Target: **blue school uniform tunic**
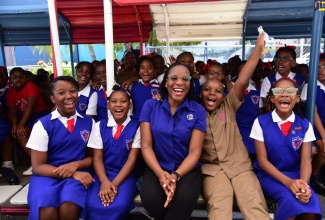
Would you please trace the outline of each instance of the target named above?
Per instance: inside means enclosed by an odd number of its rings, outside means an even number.
[[[86,112],[88,108],[89,101],[93,93],[97,91],[94,88],[90,87],[90,91],[88,97],[84,96],[85,95],[80,95],[78,98],[78,103],[76,107],[76,109],[78,112],[78,113],[82,114],[86,114]]]
[[[136,185],[139,174],[139,170],[136,168],[118,188],[118,192],[113,202],[109,206],[105,207],[103,205],[98,194],[100,190],[100,182],[96,174],[94,174],[95,182],[90,185],[87,201],[87,220],[119,220],[126,219],[130,211],[134,208],[133,201],[134,196],[136,195],[138,191]],[[100,133],[103,141],[104,164],[107,177],[111,182],[117,176],[123,167],[127,160],[131,149],[134,137],[139,126],[138,120],[131,120],[125,127],[122,132],[120,137],[116,140],[113,138],[112,131],[112,127],[107,127],[108,119],[99,122]]]
[[[300,179],[300,164],[301,148],[305,134],[309,127],[309,123],[307,119],[303,119],[298,116],[295,117],[295,121],[292,125],[291,132],[286,136],[283,135],[277,123],[273,121],[271,113],[267,113],[258,117],[259,123],[263,131],[264,141],[266,147],[268,159],[277,169],[285,175],[293,179]],[[321,215],[322,213],[319,201],[316,194],[312,190],[312,196],[307,204],[300,203],[293,193],[281,183],[272,177],[260,168],[257,161],[253,164],[257,172],[257,176],[261,184],[263,190],[266,197],[274,200],[278,203],[278,207],[276,215],[276,219],[284,219],[304,213],[313,213]]]
[[[250,135],[251,129],[255,119],[257,118],[259,109],[259,104],[260,90],[253,90],[251,89],[246,96],[245,94],[244,97],[244,101],[240,108],[238,110],[236,114],[236,119],[239,130],[242,137],[243,142],[247,149],[249,153],[256,153],[255,147],[253,139],[249,137]]]
[[[48,159],[47,163],[57,167],[74,161],[83,160],[86,156],[86,149],[90,132],[92,128],[92,119],[86,115],[84,118],[78,116],[74,129],[71,134],[58,118],[51,120],[52,113],[47,115],[39,119],[47,133],[49,138],[48,147]],[[81,217],[83,217],[87,194],[87,189],[83,186],[81,182],[73,178],[61,179],[57,179],[33,174],[30,181],[28,197],[28,204],[31,206],[29,218],[31,220],[39,219],[39,208],[44,207],[58,207],[65,202],[71,202],[81,207],[82,211]]]
[[[292,79],[295,80],[298,85],[301,86],[304,84],[305,80],[303,76],[299,74],[295,74],[294,78]],[[276,74],[271,74],[273,75],[268,76],[269,82],[270,80],[271,85],[277,81],[276,78]]]
[[[163,170],[170,172],[176,170],[187,156],[192,132],[193,129],[197,129],[206,132],[206,113],[204,108],[195,101],[186,99],[184,101],[177,109],[173,116],[171,113],[168,101],[168,96],[162,101],[151,99],[144,104],[139,121],[142,122],[149,122],[153,138],[153,146],[156,157]],[[199,163],[196,167],[200,167]]]
[[[138,120],[140,116],[141,111],[144,104],[148,99],[152,99],[153,96],[159,94],[159,83],[155,80],[154,80],[147,86],[144,85],[142,81],[133,84],[132,87],[131,91],[133,102],[133,113],[132,118],[136,119]]]
[[[97,111],[97,115],[93,116],[93,117],[96,123],[97,122],[108,118],[107,100],[105,97],[104,90],[102,89],[98,91],[97,90],[98,98]]]

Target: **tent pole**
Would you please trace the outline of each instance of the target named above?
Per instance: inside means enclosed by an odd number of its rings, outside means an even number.
[[[55,77],[59,76],[63,76],[62,63],[62,62],[59,37],[58,28],[58,16],[56,4],[56,0],[48,0],[48,5],[50,24],[51,40],[53,59],[53,63],[54,75]]]
[[[5,51],[3,41],[2,29],[0,27],[0,35],[1,33],[0,40],[0,57],[1,55],[0,65],[7,67],[6,66]]]
[[[112,0],[103,0],[104,6],[104,19],[105,35],[106,55],[106,75],[107,89],[107,93],[108,97],[111,94],[112,88],[114,84],[114,59],[113,28],[112,5]]]
[[[319,56],[321,37],[322,33],[323,19],[323,12],[320,11],[316,9],[316,2],[315,4],[315,8],[313,18],[311,47],[310,54],[309,72],[308,81],[307,99],[306,110],[306,118],[312,123],[310,124],[314,124],[315,103],[316,99],[316,94],[317,80],[318,70]]]

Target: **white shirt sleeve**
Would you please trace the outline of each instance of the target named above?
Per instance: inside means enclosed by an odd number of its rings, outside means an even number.
[[[101,135],[99,126],[100,122],[97,122],[92,128],[92,130],[89,139],[88,143],[88,147],[96,149],[103,149],[103,143]]]
[[[138,128],[134,137],[133,144],[132,143],[132,148],[141,148],[141,141],[140,128]]]
[[[89,100],[88,107],[86,113],[86,115],[97,115],[97,109],[98,97],[97,92],[94,92],[91,96]]]
[[[26,145],[26,147],[37,151],[46,152],[48,151],[48,145],[49,139],[48,135],[41,122],[39,121],[37,121],[33,127],[31,134]]]
[[[303,87],[301,94],[301,99],[304,103],[307,99],[307,96],[308,84],[305,84]]]
[[[257,118],[256,118],[253,124],[252,129],[250,135],[251,138],[259,141],[264,142],[264,137],[262,129]]]
[[[261,87],[260,97],[264,98],[266,97],[268,93],[270,88],[271,88],[271,84],[267,76],[263,81]]]
[[[307,132],[305,134],[305,138],[304,136],[303,142],[310,142],[316,140],[314,133],[313,127],[312,126],[310,122],[309,125]]]

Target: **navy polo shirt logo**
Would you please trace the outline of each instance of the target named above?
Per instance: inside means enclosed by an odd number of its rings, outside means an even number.
[[[193,120],[193,114],[188,114],[187,116],[187,120]]]
[[[303,143],[303,139],[298,136],[296,137],[292,137],[292,145],[295,150],[298,150],[302,144]]]
[[[84,131],[80,131],[81,138],[83,139],[86,144],[89,138],[90,132],[86,130],[82,130]]]

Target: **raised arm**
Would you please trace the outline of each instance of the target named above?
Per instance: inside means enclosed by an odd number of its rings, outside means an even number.
[[[264,48],[264,37],[265,33],[263,32],[262,34],[258,36],[255,47],[251,55],[246,63],[240,72],[237,80],[233,87],[234,91],[236,95],[239,100],[243,100],[243,97],[245,89],[246,89],[250,79],[252,76],[258,62],[261,54]]]

